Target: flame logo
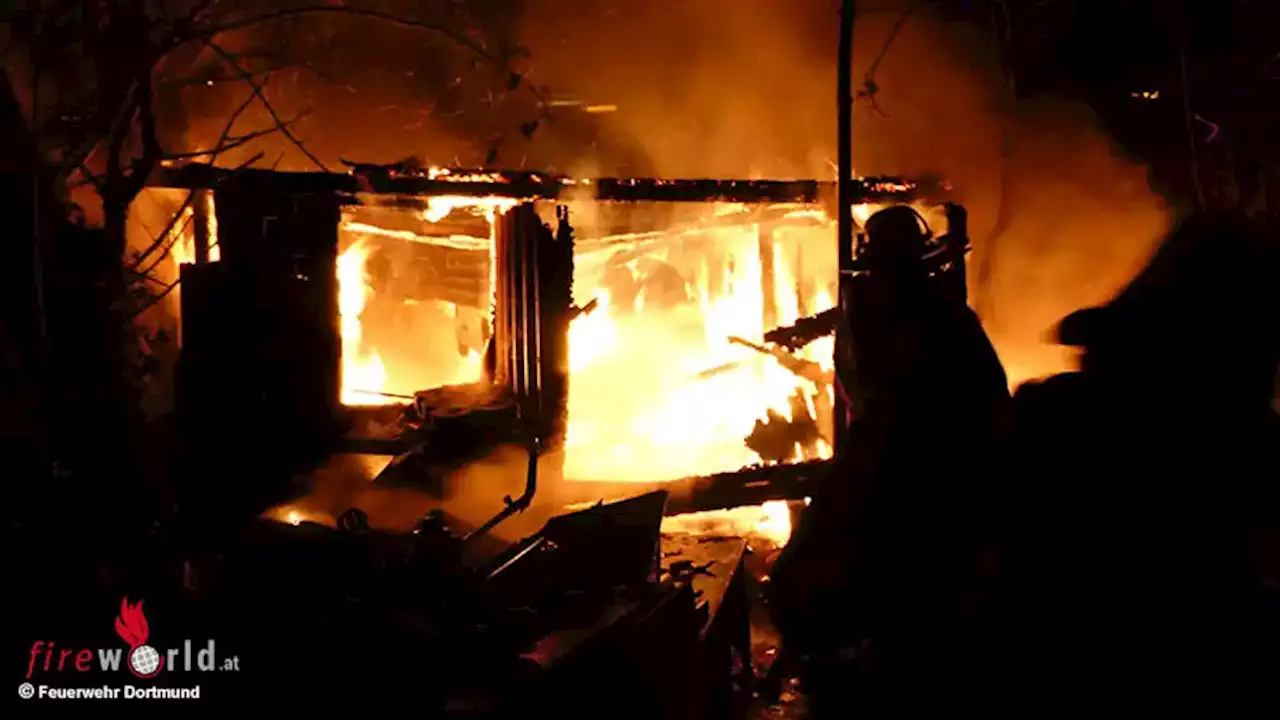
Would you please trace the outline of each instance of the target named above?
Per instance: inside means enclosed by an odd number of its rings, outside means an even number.
[[[131,605],[127,597],[122,599],[120,615],[115,619],[115,628],[117,633],[131,649],[145,644],[149,636],[149,626],[143,610],[143,600]]]
[[[129,647],[128,665],[131,672],[142,679],[155,676],[163,667],[164,658],[157,651],[146,644],[149,637],[149,625],[143,610],[143,600],[131,605],[127,597],[122,599],[120,613],[115,620],[115,631]],[[137,666],[143,656],[153,656],[147,664],[155,666],[146,668],[147,672],[140,671]]]

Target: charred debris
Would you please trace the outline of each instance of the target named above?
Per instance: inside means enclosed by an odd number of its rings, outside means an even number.
[[[494,540],[490,530],[528,507],[544,479],[538,475],[565,440],[569,324],[595,306],[573,306],[574,232],[565,200],[741,203],[762,224],[785,221],[772,205],[832,205],[834,182],[611,179],[576,180],[540,174],[425,170],[412,166],[353,165],[346,174],[227,171],[199,165],[163,168],[151,185],[214,193],[217,202],[196,202],[196,262],[181,266],[183,345],[178,372],[179,413],[187,458],[181,504],[200,511],[188,521],[207,554],[220,557],[213,578],[192,576],[188,587],[228,611],[218,622],[256,663],[287,668],[286,679],[264,672],[260,682],[314,689],[330,683],[411,697],[432,716],[501,717],[519,712],[627,706],[625,717],[734,717],[750,702],[752,681],[743,539],[697,542],[659,535],[663,515],[806,497],[826,463],[815,459],[784,464],[788,449],[818,441],[820,424],[801,399],[792,418],[770,417],[745,440],[764,463],[736,472],[655,485],[583,483],[583,509],[553,518],[535,535],[511,545]],[[485,382],[420,391],[391,406],[358,409],[341,403],[341,345],[336,267],[342,212],[370,202],[418,207],[430,196],[507,198],[515,206],[492,217],[492,333],[487,344]],[[341,514],[335,527],[266,521],[260,513],[298,495],[297,479],[345,452],[393,457],[379,482],[404,480],[428,487],[439,468],[461,466],[500,444],[527,451],[521,494],[495,499],[492,519],[470,527],[433,510],[409,534],[378,531],[358,508]],[[734,338],[822,388],[836,384],[835,375],[791,352],[836,329],[838,310],[775,329],[762,344]],[[893,178],[860,179],[857,202],[891,204],[940,201],[946,188]],[[951,206],[948,235],[935,241],[939,269],[958,268],[963,292],[964,211]],[[332,690],[298,701],[327,707]],[[218,262],[208,262],[212,242],[220,248]],[[857,260],[842,272],[858,275]]]

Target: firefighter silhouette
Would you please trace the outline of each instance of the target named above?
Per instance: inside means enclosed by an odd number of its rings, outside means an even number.
[[[1202,215],[1183,221],[1137,278],[1109,304],[1072,313],[1057,328],[1062,344],[1084,349],[1080,370],[1022,386],[1015,396],[1014,450],[1004,504],[1006,587],[1008,680],[1035,694],[1065,692],[1084,708],[1101,699],[1116,707],[1142,704],[1146,712],[1213,705],[1215,714],[1235,715],[1219,702],[1247,707],[1263,698],[1266,677],[1278,677],[1275,596],[1269,621],[1258,559],[1259,527],[1279,521],[1276,416],[1270,406],[1280,349],[1280,262],[1275,241],[1238,216]]]
[[[909,692],[910,682],[942,682],[947,645],[963,625],[964,599],[971,590],[971,570],[989,542],[984,518],[987,487],[1001,420],[1008,412],[1009,397],[1004,371],[975,314],[955,296],[931,281],[925,257],[928,234],[910,207],[891,207],[872,216],[867,223],[867,240],[860,258],[865,271],[855,282],[850,299],[851,367],[838,368],[843,383],[858,395],[861,406],[828,476],[822,482],[807,513],[774,570],[770,601],[789,657],[810,656],[807,670],[815,713],[841,715],[846,708],[838,707],[856,673],[848,658],[869,659],[885,696]]]

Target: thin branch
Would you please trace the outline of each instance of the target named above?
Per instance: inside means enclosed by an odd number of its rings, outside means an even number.
[[[65,181],[66,177],[77,168],[85,165],[98,147],[104,137],[111,137],[119,133],[122,126],[127,120],[131,120],[135,108],[134,97],[139,84],[135,81],[129,87],[117,108],[116,114],[112,118],[104,133],[99,135],[90,130],[75,151],[64,158],[56,177],[58,182]]]
[[[858,96],[866,99],[871,110],[879,115],[887,117],[886,113],[879,107],[876,97],[880,89],[875,79],[876,73],[902,29],[915,13],[924,6],[926,0],[919,0],[903,10],[896,20],[878,53],[872,60],[864,74],[862,85],[858,92]]]
[[[152,244],[136,257],[134,263],[135,269],[158,249],[163,246],[179,219],[195,197],[195,193],[188,193],[180,207],[175,212],[170,219],[164,230],[153,238]],[[242,103],[235,109],[226,122],[212,153],[213,157],[211,162],[216,161],[221,148],[230,136],[231,131],[238,120],[253,102],[256,98],[251,92]]]
[[[315,14],[338,14],[375,19],[397,26],[416,29],[439,34],[496,66],[510,73],[513,81],[512,88],[522,85],[540,99],[545,99],[549,94],[538,86],[525,80],[523,75],[511,71],[507,64],[508,58],[499,57],[471,38],[440,25],[378,10],[340,6],[311,6],[272,11],[202,29],[189,33],[175,33],[170,49],[190,41],[210,42],[221,34],[249,28],[261,24],[286,18]]]
[[[161,254],[157,262],[168,254],[172,241],[167,245],[165,244],[173,232],[179,220],[183,218],[186,210],[190,205],[195,196],[195,191],[188,193],[179,207],[173,214],[163,231],[156,235],[151,244],[134,258],[131,269],[137,271],[140,265],[157,250],[163,247],[165,252]],[[155,267],[153,263],[146,272]]]
[[[339,6],[310,6],[268,12],[206,28],[202,28],[193,33],[176,33],[172,41],[174,47],[189,41],[210,42],[218,35],[248,28],[272,21],[296,16],[325,13],[350,15],[380,20],[395,25],[439,33],[483,58],[501,65],[497,58],[476,42],[447,28],[423,21],[406,18],[398,15],[377,10]]]
[[[263,157],[263,153],[258,153],[248,159],[214,182],[211,189],[215,189],[220,184],[255,163]],[[168,285],[158,296],[154,296],[143,306],[134,311],[133,316],[139,315],[152,307],[170,293],[178,284],[179,284],[180,279]],[[147,276],[155,268],[157,264],[153,264],[146,272]],[[182,215],[182,209],[175,213],[175,217]],[[188,202],[195,193],[188,193]]]
[[[166,79],[162,81],[165,85],[198,86],[211,86],[217,84],[236,82],[241,82],[245,79],[238,75],[211,75],[207,76],[183,77]],[[246,73],[256,79],[260,77],[264,78],[274,73],[299,66],[297,63],[288,63],[273,67]]]
[[[138,317],[162,301],[180,284],[180,277],[172,282],[164,286],[162,290],[156,294],[149,297],[146,303],[133,311],[132,317]]]
[[[70,188],[91,187],[100,192],[102,187],[103,179],[90,171],[87,167],[81,165],[73,170],[72,173],[66,180]],[[73,179],[78,172],[79,177],[78,181]]]
[[[216,148],[182,153],[165,155],[165,160],[187,160],[209,155],[214,155],[240,147],[260,138],[282,131],[308,115],[310,111],[304,111],[277,126],[242,135],[228,138]]]
[[[327,166],[304,145],[288,128],[284,126],[284,122],[266,96],[262,86],[243,68],[239,64],[233,55],[211,40],[205,40],[204,44],[220,56],[228,66],[240,76],[251,89],[253,93],[267,111],[282,133],[289,140],[309,159],[322,171],[329,172]]]
[[[163,288],[167,288],[169,284],[162,281],[150,275],[135,271],[129,271],[138,281],[150,283],[161,286]]]
[[[172,225],[161,238],[169,241],[164,246],[164,251],[158,255],[149,266],[143,269],[137,269],[141,262],[135,263],[133,272],[141,275],[148,276],[155,270],[164,259],[170,255],[173,247],[187,231],[194,219],[194,214],[189,214],[185,212],[189,203],[184,203],[183,207],[175,213],[174,218],[182,218],[182,226],[173,230]],[[193,191],[190,195],[194,195]]]
[[[251,91],[242,103],[238,105],[230,116],[221,133],[218,141],[215,145],[215,149],[221,146],[230,136],[230,134],[235,124],[243,114],[252,104],[256,97]],[[270,79],[268,75],[264,80]]]
[[[135,77],[124,91],[117,103],[104,102],[99,105],[99,111],[78,142],[71,142],[76,149],[64,157],[54,180],[59,183],[65,182],[72,172],[86,165],[105,139],[109,139],[122,132],[122,126],[131,120],[138,103],[134,100],[140,84],[139,79]],[[205,10],[218,0],[202,0],[190,14],[174,24],[174,32],[184,30]],[[150,56],[144,77],[149,80],[151,70],[172,50],[167,43]],[[51,19],[56,23],[62,21],[68,13],[79,11],[83,6],[77,3],[67,3],[63,12]],[[36,32],[29,42],[38,42],[40,33]],[[114,114],[109,117],[106,113],[111,106],[116,108]],[[11,31],[10,47],[15,44],[17,39]]]
[[[892,27],[881,48],[870,64],[864,76],[865,80],[872,80],[880,65],[886,57],[890,48],[902,29],[915,13],[923,7],[925,0],[917,0],[917,2],[903,10]]]

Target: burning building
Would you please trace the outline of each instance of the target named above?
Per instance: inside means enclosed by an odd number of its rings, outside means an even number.
[[[802,484],[751,481],[751,472],[771,479],[770,467],[810,468],[831,456],[836,440],[832,337],[819,337],[790,349],[765,342],[765,332],[835,308],[839,270],[829,184],[812,181],[577,180],[539,175],[354,165],[349,174],[229,172],[193,165],[169,170],[163,184],[197,190],[188,204],[182,281],[183,355],[179,386],[197,446],[230,436],[269,438],[280,477],[338,451],[427,457],[408,474],[435,475],[476,460],[499,445],[541,441],[543,484],[561,508],[676,486],[674,510],[703,511],[746,505],[730,515],[688,515],[670,521],[688,530],[710,527],[759,533],[783,543],[791,526],[786,501],[804,499]],[[909,180],[862,179],[854,217],[865,219],[877,203],[914,201],[927,194]],[[272,420],[258,432],[246,432],[245,407]],[[290,507],[275,512],[282,520],[325,515]]]

